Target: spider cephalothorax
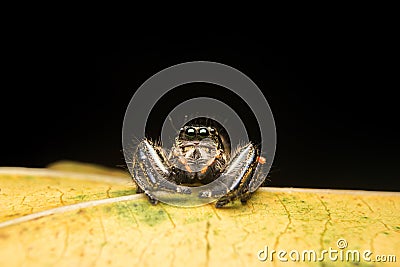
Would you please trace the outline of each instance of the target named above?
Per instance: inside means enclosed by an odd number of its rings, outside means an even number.
[[[258,163],[264,163],[264,159],[259,157],[259,149],[251,143],[245,145],[238,148],[231,158],[231,147],[229,137],[223,127],[218,123],[212,120],[203,120],[195,119],[187,123],[180,129],[178,134],[172,147],[168,154],[163,148],[148,140],[143,140],[139,145],[137,153],[137,157],[134,161],[134,167],[149,180],[155,181],[155,176],[159,176],[177,185],[181,185],[194,186],[207,184],[212,182],[220,177],[225,180],[226,187],[222,190],[202,192],[199,197],[219,196],[215,207],[221,207],[233,200],[238,198],[244,203],[249,199],[252,193],[256,190],[260,183],[258,181],[254,183],[253,175]],[[149,198],[151,203],[155,204],[159,202],[138,183],[138,193],[145,192]],[[140,162],[141,158],[146,160],[147,163]]]
[[[229,156],[225,151],[224,147],[218,132],[215,128],[211,127],[197,126],[192,125],[181,128],[178,137],[176,137],[175,142],[169,154],[168,161],[175,174],[168,179],[178,184],[206,184],[218,178],[223,168],[229,160]]]

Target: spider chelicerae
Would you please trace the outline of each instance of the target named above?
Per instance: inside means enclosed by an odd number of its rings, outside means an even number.
[[[157,143],[147,139],[140,142],[133,160],[134,180],[138,186],[137,193],[145,193],[152,204],[157,204],[158,200],[152,194],[149,185],[153,185],[166,191],[187,194],[191,194],[190,190],[183,193],[179,185],[196,186],[208,184],[220,178],[222,186],[218,186],[215,190],[207,190],[200,193],[197,197],[202,198],[212,197],[217,199],[215,206],[219,208],[234,200],[239,199],[244,204],[264,181],[266,177],[261,174],[255,175],[257,166],[266,162],[265,158],[261,157],[259,148],[251,142],[238,147],[231,157],[231,146],[228,134],[222,125],[212,119],[198,118],[186,123],[180,130],[172,147],[168,152]],[[168,185],[164,181],[169,181]]]

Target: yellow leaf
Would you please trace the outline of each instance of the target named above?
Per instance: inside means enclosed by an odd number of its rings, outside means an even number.
[[[362,255],[366,249],[371,251],[371,261],[379,255],[389,257],[394,254],[400,262],[400,193],[330,190],[261,188],[245,206],[237,203],[218,210],[212,205],[193,208],[182,208],[161,204],[152,207],[142,194],[135,194],[135,188],[128,174],[102,168],[65,162],[53,165],[48,169],[0,168],[0,266],[240,266],[396,266],[395,262],[366,262]],[[338,260],[329,260],[329,254],[320,262],[321,250],[337,250]],[[357,250],[360,254],[360,263],[346,262],[346,256],[355,255]],[[317,261],[308,260],[308,256],[314,256],[310,250],[316,251]],[[272,250],[283,250],[280,255],[286,262],[279,260],[277,251],[271,254]],[[300,261],[294,262],[289,255],[295,258],[298,254]],[[347,244],[342,250],[337,247],[341,246]],[[307,257],[302,261],[302,253]]]
[[[51,164],[47,166],[47,168],[55,170],[67,171],[84,173],[99,174],[111,176],[116,176],[129,177],[129,173],[126,171],[121,170],[117,169],[108,168],[100,165],[84,163],[64,160],[65,161],[59,161]]]

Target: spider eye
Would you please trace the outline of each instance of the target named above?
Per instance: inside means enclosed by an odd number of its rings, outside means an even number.
[[[216,132],[217,131],[213,128],[211,128],[210,131],[211,134],[215,134]]]
[[[186,129],[186,135],[191,136],[189,137],[194,137],[196,133],[195,129],[191,127],[190,127]]]
[[[204,137],[208,136],[208,132],[207,128],[200,128],[199,131],[199,135],[203,137]]]

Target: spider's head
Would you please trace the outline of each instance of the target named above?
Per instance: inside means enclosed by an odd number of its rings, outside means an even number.
[[[179,152],[178,156],[183,157],[186,161],[190,163],[202,165],[209,161],[215,157],[221,152],[222,144],[218,134],[217,130],[211,127],[199,126],[189,125],[191,126],[185,126],[181,128],[178,137],[176,138],[175,147]]]
[[[189,126],[185,126],[181,128],[177,140],[179,142],[187,144],[198,145],[200,141],[201,141],[208,138],[214,140],[216,144],[221,142],[220,141],[219,135],[216,129],[212,127],[196,126],[191,125]]]
[[[201,121],[197,120],[191,121],[185,124],[180,130],[178,135],[175,140],[173,151],[173,162],[178,166],[182,164],[186,170],[190,170],[193,172],[197,172],[212,164],[215,158],[222,157],[225,159],[229,158],[230,154],[230,147],[229,138],[226,138],[224,134],[225,129],[222,128],[215,124],[210,123],[210,119],[207,121]]]

